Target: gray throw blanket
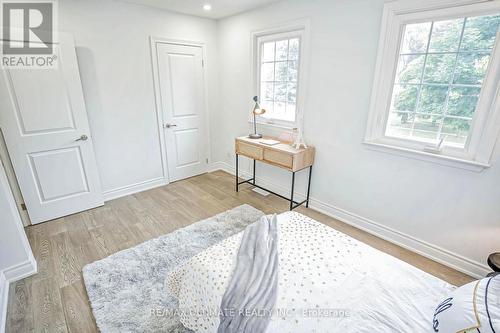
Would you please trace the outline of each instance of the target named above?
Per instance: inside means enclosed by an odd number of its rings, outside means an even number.
[[[218,328],[218,333],[261,333],[265,331],[270,321],[272,312],[276,302],[278,281],[277,218],[274,214],[271,218],[265,216],[259,221],[247,227],[244,232],[238,254],[236,266],[221,303],[221,311],[220,324]]]

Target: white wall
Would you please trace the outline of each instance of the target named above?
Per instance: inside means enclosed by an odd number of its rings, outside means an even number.
[[[4,331],[7,303],[8,287],[9,283],[32,274],[36,272],[36,264],[25,234],[22,225],[21,219],[17,210],[13,195],[8,182],[3,165],[0,160],[0,332]]]
[[[374,151],[362,144],[367,120],[383,4],[384,0],[319,0],[315,1],[291,0],[219,21],[218,40],[220,59],[220,106],[213,115],[213,159],[233,165],[234,137],[248,133],[248,118],[252,93],[251,83],[250,34],[274,24],[302,18],[311,18],[311,41],[308,91],[304,114],[306,141],[318,148],[312,182],[313,205],[342,219],[410,247],[476,275],[484,274],[487,255],[500,249],[500,148],[496,146],[491,168],[480,173],[453,168]],[[286,172],[263,166],[256,172],[278,188],[289,186],[290,176]],[[300,191],[304,193],[305,177],[301,174],[299,178]]]
[[[208,95],[214,97],[209,100],[209,108],[213,110],[217,95],[216,88],[216,21],[198,18],[116,1],[84,1],[64,0],[59,2],[59,29],[74,34],[84,93],[103,190],[105,194],[121,188],[148,182],[162,177],[162,171],[159,136],[157,127],[149,37],[152,35],[166,38],[205,42],[207,47]]]

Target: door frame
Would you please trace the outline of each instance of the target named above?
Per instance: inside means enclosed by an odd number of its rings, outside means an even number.
[[[166,144],[163,125],[164,123],[161,99],[161,90],[160,85],[157,44],[167,44],[185,46],[201,47],[202,53],[202,60],[204,64],[202,68],[203,86],[203,107],[204,117],[203,126],[205,126],[205,142],[208,143],[204,145],[205,155],[208,160],[205,167],[205,171],[208,171],[211,160],[210,137],[211,137],[210,132],[209,120],[210,112],[208,100],[207,68],[205,58],[206,60],[206,45],[204,42],[183,40],[174,39],[156,36],[150,36],[150,45],[153,80],[154,84],[155,105],[157,120],[157,126],[160,144],[161,157],[163,174],[166,184],[170,184],[170,176],[168,170],[168,165]]]
[[[0,164],[3,164],[4,170],[12,192],[22,223],[23,227],[28,226],[32,224],[25,205],[24,200],[17,178],[7,147],[3,133],[2,129],[2,125],[0,123]]]

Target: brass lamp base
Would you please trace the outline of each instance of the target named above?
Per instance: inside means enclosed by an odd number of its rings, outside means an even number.
[[[251,139],[258,139],[262,138],[262,135],[260,134],[250,134],[247,136]]]

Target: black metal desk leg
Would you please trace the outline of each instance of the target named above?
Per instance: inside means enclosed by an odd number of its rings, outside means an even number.
[[[312,164],[309,168],[309,176],[308,183],[306,203],[306,208],[308,208],[309,204],[310,190],[311,180],[312,168]]]
[[[256,161],[254,158],[253,163],[253,185],[257,184],[256,183]]]
[[[291,189],[290,206],[290,212],[293,208],[294,204],[293,197],[294,199],[294,190],[295,176],[295,172],[292,172],[292,180]]]
[[[236,183],[236,191],[237,193],[239,189],[239,185],[238,168],[239,155],[237,153],[236,155],[235,171]]]

